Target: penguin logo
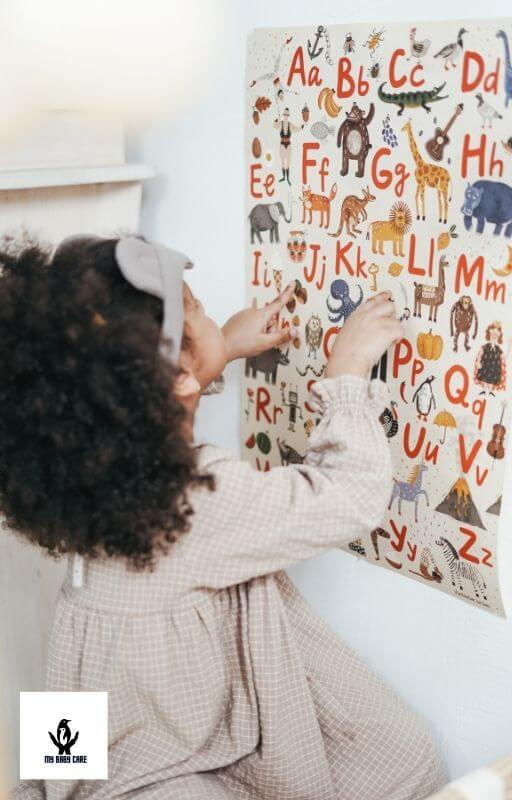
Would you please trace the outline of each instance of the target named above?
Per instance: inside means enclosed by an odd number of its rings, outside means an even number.
[[[47,731],[53,743],[58,749],[60,755],[64,754],[66,755],[70,755],[71,748],[75,745],[79,735],[78,730],[72,738],[72,736],[70,728],[68,724],[71,720],[63,718],[58,724],[56,734],[55,736],[51,731]]]

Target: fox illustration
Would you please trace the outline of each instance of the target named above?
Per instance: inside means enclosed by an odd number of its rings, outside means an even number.
[[[310,185],[304,185],[302,191],[301,199],[303,206],[303,211],[302,224],[306,223],[306,213],[308,212],[309,216],[307,221],[308,225],[312,223],[313,215],[314,210],[320,212],[320,227],[328,228],[330,223],[330,209],[332,200],[335,198],[337,191],[337,183],[332,186],[329,197],[322,195],[312,193]]]

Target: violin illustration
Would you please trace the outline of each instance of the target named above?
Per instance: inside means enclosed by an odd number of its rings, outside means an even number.
[[[503,459],[505,455],[504,443],[506,432],[506,427],[502,425],[506,404],[503,403],[502,411],[499,423],[493,425],[493,433],[487,445],[487,453],[494,459]]]

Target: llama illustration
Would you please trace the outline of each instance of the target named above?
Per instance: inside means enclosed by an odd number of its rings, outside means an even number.
[[[481,594],[486,601],[486,585],[480,573],[473,564],[461,559],[456,549],[446,538],[441,537],[435,542],[442,550],[450,572],[451,581],[454,588],[458,587],[461,592],[463,591],[462,581],[465,580],[471,582],[476,598],[479,598]]]
[[[408,137],[410,149],[414,159],[416,167],[414,174],[417,186],[416,195],[416,205],[417,219],[425,220],[425,192],[426,186],[437,190],[438,199],[439,221],[446,224],[448,212],[448,191],[451,181],[450,175],[447,169],[427,161],[422,157],[417,146],[410,121],[403,126],[402,130],[406,132]],[[421,217],[420,214],[420,204],[421,206]]]
[[[399,481],[395,478],[391,498],[387,510],[391,510],[393,502],[398,497],[398,513],[401,515],[402,501],[414,502],[415,522],[418,523],[418,504],[420,496],[423,494],[429,507],[429,499],[426,490],[422,489],[422,484],[423,474],[429,469],[426,465],[422,463],[415,465],[406,481]]]
[[[438,307],[444,302],[446,285],[444,271],[449,265],[447,260],[442,256],[439,262],[439,266],[438,281],[437,285],[431,285],[414,282],[415,289],[414,292],[414,311],[413,316],[417,316],[421,318],[422,305],[429,306],[429,321],[437,322]]]

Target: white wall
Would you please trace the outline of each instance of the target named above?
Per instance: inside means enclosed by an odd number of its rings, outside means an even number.
[[[452,776],[459,775],[512,752],[512,624],[436,592],[427,587],[372,566],[344,553],[331,553],[292,570],[293,578],[327,622],[414,706],[429,720],[440,742]],[[221,322],[244,302],[244,228],[243,115],[245,35],[252,27],[411,19],[416,10],[420,19],[481,17],[487,9],[495,16],[510,14],[510,0],[494,0],[486,6],[478,0],[430,0],[427,5],[415,0],[360,0],[357,5],[333,0],[236,0],[224,48],[224,65],[205,101],[176,124],[161,124],[133,141],[133,150],[138,159],[155,165],[160,176],[147,187],[143,205],[142,230],[146,235],[163,240],[188,252],[197,265],[190,282],[214,318]],[[226,393],[203,401],[197,425],[198,435],[223,446],[238,450],[238,367],[229,368]]]

